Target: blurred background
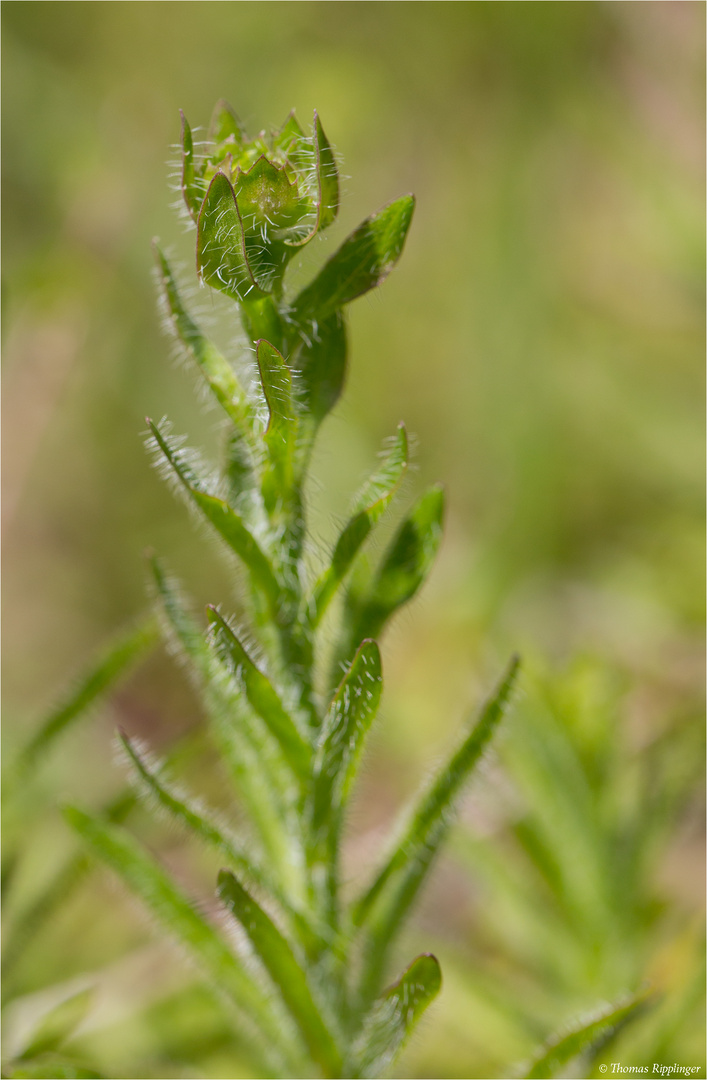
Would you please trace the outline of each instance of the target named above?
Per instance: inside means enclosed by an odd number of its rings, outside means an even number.
[[[156,234],[190,266],[192,241],[172,211],[168,185],[182,107],[193,126],[206,126],[216,98],[227,97],[251,132],[280,125],[293,106],[305,124],[316,107],[343,163],[345,194],[338,223],[307,250],[297,275],[304,280],[363,217],[406,190],[417,195],[417,212],[402,261],[385,286],[350,308],[351,367],[345,396],[322,430],[310,500],[313,527],[324,548],[380,446],[402,418],[419,441],[418,469],[404,497],[439,479],[449,493],[446,536],[433,577],[384,640],[385,699],[351,833],[351,875],[371,863],[392,819],[515,649],[525,656],[524,697],[474,791],[404,947],[437,952],[447,977],[443,997],[401,1066],[406,1076],[499,1076],[568,1018],[647,979],[664,994],[654,1014],[626,1033],[622,1060],[642,1063],[647,1054],[704,1067],[700,960],[704,862],[700,713],[703,669],[704,4],[695,2],[131,2],[15,2],[3,4],[4,680],[6,753],[23,743],[66,683],[119,628],[145,608],[143,550],[153,546],[183,579],[197,602],[235,603],[229,572],[149,466],[141,441],[145,415],[168,416],[191,443],[215,450],[214,419],[194,392],[193,374],[173,366],[156,310],[149,243]],[[26,951],[11,984],[13,1034],[51,986],[95,972],[104,996],[82,1048],[109,1076],[241,1076],[223,1024],[119,892],[98,874],[57,911]],[[98,805],[123,783],[111,753],[116,721],[162,748],[197,721],[197,707],[181,671],[159,655],[124,684],[107,709],[69,736],[38,777],[33,839],[24,843],[9,919],[38,896],[72,843],[51,807],[59,799]],[[171,859],[186,860],[178,834],[166,833]]]

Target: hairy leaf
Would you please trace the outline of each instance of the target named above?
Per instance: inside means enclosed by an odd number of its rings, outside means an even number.
[[[170,442],[157,425],[147,418],[147,423],[155,444],[195,505],[221,536],[226,543],[242,560],[251,572],[253,582],[261,589],[272,606],[277,608],[280,590],[270,563],[254,536],[237,512],[223,500],[203,490],[203,483],[196,475],[181,451]]]
[[[172,937],[190,953],[203,973],[236,1004],[240,1011],[254,1021],[269,1041],[270,1048],[276,1051],[285,1048],[286,1039],[270,1000],[210,924],[200,915],[174,882],[143,847],[124,829],[103,822],[74,807],[66,807],[64,813],[68,822],[79,834],[97,857],[109,866],[140,899],[147,908],[165,927]]]
[[[361,595],[351,589],[347,598],[348,643],[346,649],[348,653],[365,637],[377,637],[393,614],[413,597],[429,572],[441,540],[444,493],[440,486],[434,486],[420,498],[397,531],[372,582]]]
[[[536,1057],[525,1075],[528,1080],[549,1080],[565,1065],[579,1055],[592,1050],[596,1045],[613,1036],[617,1030],[636,1017],[649,1006],[649,1002],[646,993],[639,993],[619,1003],[615,1003],[588,1017],[582,1018],[564,1032],[549,1041]]]
[[[191,129],[184,114],[180,109],[181,125],[182,158],[181,189],[185,204],[193,220],[197,220],[202,201],[205,193],[205,187],[202,181],[196,177],[195,169],[193,139]]]
[[[244,227],[231,183],[223,172],[217,172],[212,179],[200,209],[197,228],[197,269],[203,281],[237,301],[255,300],[264,292],[257,283],[253,270],[248,260]]]
[[[320,577],[314,589],[312,600],[312,626],[317,626],[336,590],[348,571],[355,557],[374,525],[389,504],[408,466],[408,439],[404,425],[400,424],[395,442],[385,457],[380,469],[376,471],[359,493],[353,503],[353,516],[340,535],[335,546],[330,567]]]
[[[302,408],[303,422],[311,429],[312,435],[336,403],[342,391],[346,374],[347,348],[346,328],[343,313],[337,310],[332,315],[303,327],[295,326],[295,344],[290,360],[292,367],[298,372],[297,393]]]
[[[252,408],[233,368],[214,345],[205,336],[192,319],[182,302],[172,270],[166,257],[158,244],[153,243],[162,293],[176,332],[193,356],[204,375],[215,397],[236,426],[243,439],[252,446],[255,440],[255,432]]]
[[[340,1075],[341,1059],[340,1053],[315,1001],[306,976],[296,959],[289,944],[270,918],[231,872],[221,870],[218,880],[218,893],[221,900],[242,926],[267,971],[279,990],[285,1003],[296,1022],[312,1057],[325,1071],[326,1076]]]
[[[344,242],[312,282],[297,298],[294,305],[293,316],[297,323],[325,320],[337,312],[341,307],[377,286],[386,278],[401,254],[414,209],[414,196],[406,195],[396,200],[364,221]]]
[[[280,502],[287,500],[294,483],[295,455],[297,432],[297,417],[293,398],[291,373],[282,355],[270,342],[261,339],[257,342],[256,353],[261,382],[267,405],[269,417],[264,439],[268,453],[269,468],[263,480],[265,503],[270,511]]]
[[[520,659],[513,657],[499,685],[482,710],[479,720],[448,761],[437,772],[431,783],[421,797],[392,853],[370,888],[359,901],[354,910],[354,919],[362,928],[366,937],[362,994],[364,1001],[375,995],[387,954],[394,937],[417,895],[448,828],[450,814],[462,789],[482,755],[507,708],[518,674]]]
[[[228,624],[214,607],[207,607],[207,615],[213,630],[215,644],[221,656],[226,656],[232,668],[242,679],[246,695],[251,705],[268,727],[280,744],[295,775],[302,781],[309,775],[313,751],[302,735],[267,677],[256,666]]]
[[[399,979],[377,1000],[365,1020],[353,1054],[353,1077],[379,1077],[387,1072],[425,1010],[441,989],[442,981],[441,970],[437,960],[432,954],[423,954],[414,960]]]

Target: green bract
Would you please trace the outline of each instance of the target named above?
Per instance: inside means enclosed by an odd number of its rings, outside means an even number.
[[[264,133],[249,141],[231,108],[223,101],[216,106],[210,129],[209,149],[198,161],[195,156],[192,134],[186,118],[182,114],[182,191],[187,208],[197,225],[197,268],[204,281],[240,301],[255,300],[280,288],[283,272],[294,253],[336,218],[339,202],[338,173],[334,156],[316,112],[311,135],[307,137],[292,113],[281,129],[266,137]]]

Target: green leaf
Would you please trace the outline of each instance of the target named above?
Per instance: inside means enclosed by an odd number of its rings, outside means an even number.
[[[146,420],[156,447],[169,465],[194,504],[221,536],[227,544],[242,560],[250,570],[254,584],[262,590],[273,608],[277,609],[280,593],[280,588],[269,561],[251,532],[237,512],[223,500],[203,490],[204,484],[195,473],[184,452],[157,427],[148,417]]]
[[[334,155],[330,144],[325,134],[318,113],[314,111],[313,136],[318,188],[318,218],[315,231],[327,228],[335,219],[338,213],[339,205],[339,190],[338,171]]]
[[[352,1077],[379,1077],[387,1073],[396,1057],[411,1034],[424,1011],[440,991],[442,983],[441,969],[437,960],[432,954],[423,954],[413,961],[398,980],[376,1002],[365,1020],[360,1034],[355,1043],[353,1057]]]
[[[514,656],[497,688],[482,710],[479,720],[448,761],[441,767],[420,799],[391,855],[371,886],[354,907],[353,917],[366,936],[362,992],[364,1002],[375,996],[388,951],[394,938],[417,895],[449,826],[450,815],[463,788],[481,757],[506,710],[518,676],[519,658]]]
[[[292,392],[292,380],[290,371],[282,355],[270,342],[261,339],[257,342],[256,353],[261,382],[267,405],[269,417],[264,439],[267,448],[270,467],[263,481],[265,503],[270,511],[280,501],[287,498],[294,481],[294,463],[297,433],[297,417]]]
[[[233,187],[224,173],[219,171],[214,175],[200,209],[197,227],[197,270],[204,282],[240,302],[257,299],[264,294],[257,282],[247,256],[245,234]]]
[[[302,424],[308,423],[313,433],[336,403],[342,392],[346,373],[347,351],[346,328],[343,313],[339,310],[327,318],[307,327],[297,327],[297,341],[289,358],[291,366],[298,372],[297,391],[303,417]]]
[[[441,540],[444,503],[444,493],[441,487],[434,486],[420,498],[403,522],[388,549],[372,583],[361,596],[350,590],[347,600],[347,620],[350,626],[347,653],[366,637],[377,637],[389,619],[399,608],[413,597],[429,572]]]
[[[287,884],[292,896],[300,896],[299,866],[296,855],[299,844],[299,824],[296,813],[298,791],[293,790],[292,774],[279,744],[254,714],[244,694],[185,608],[175,582],[169,579],[159,560],[153,557],[150,562],[158,598],[171,632],[179,646],[191,661],[196,674],[213,736],[247,806],[274,871],[283,875],[281,884]]]
[[[239,922],[273,981],[278,988],[286,1005],[297,1024],[312,1057],[322,1068],[328,1076],[340,1075],[341,1055],[314,999],[306,976],[286,939],[268,916],[232,873],[222,870],[218,878],[218,894],[223,903]]]
[[[216,399],[234,423],[238,432],[249,445],[253,447],[255,440],[255,430],[252,408],[233,368],[214,345],[207,339],[186,310],[181,300],[169,262],[157,243],[153,242],[160,284],[166,307],[177,334],[193,356],[206,379]]]
[[[206,922],[167,874],[125,829],[105,823],[74,807],[66,807],[63,812],[68,822],[86,842],[93,854],[109,866],[140,899],[150,912],[191,955],[207,978],[233,1001],[239,1009],[259,1026],[274,1051],[285,1048],[287,1041],[271,1002],[210,924]]]
[[[255,281],[262,291],[269,293],[280,278],[286,264],[293,255],[303,230],[308,232],[313,208],[309,197],[300,196],[296,183],[290,181],[284,166],[280,167],[261,155],[247,172],[237,170],[233,183],[233,193],[243,233],[246,259]]]
[[[181,125],[182,158],[181,189],[185,204],[192,218],[196,222],[205,192],[205,186],[201,180],[196,177],[195,172],[194,153],[192,132],[184,113],[180,109]]]
[[[14,788],[25,780],[35,766],[40,756],[46,753],[59,736],[73,723],[77,721],[124,677],[132,666],[147,655],[155,646],[159,638],[158,625],[151,616],[118,638],[80,679],[74,691],[58,706],[48,716],[8,769],[4,795],[9,796]]]
[[[300,732],[269,680],[255,665],[227,622],[214,607],[208,606],[207,611],[208,619],[213,629],[214,641],[219,654],[227,657],[232,669],[241,679],[249,702],[281,745],[284,753],[296,777],[302,782],[309,775],[313,751]]]
[[[395,442],[386,455],[380,469],[373,475],[359,493],[353,503],[353,516],[340,535],[335,547],[330,567],[321,575],[314,589],[312,599],[312,627],[317,626],[337,589],[348,571],[356,555],[376,522],[388,506],[407,468],[408,462],[408,439],[404,425],[400,424]]]
[[[381,659],[377,644],[371,640],[362,643],[337,690],[321,729],[309,813],[309,844],[308,859],[312,880],[331,924],[336,924],[339,868],[339,843],[344,809],[361,755],[365,738],[377,711],[382,689]]]
[[[642,1013],[650,1004],[647,994],[643,992],[619,1002],[607,1006],[588,1017],[583,1017],[568,1029],[549,1041],[536,1056],[525,1075],[526,1080],[550,1080],[565,1065],[581,1054],[592,1050],[598,1044],[612,1037],[619,1029]]]
[[[321,323],[346,304],[379,285],[388,275],[400,256],[411,220],[415,201],[411,194],[398,199],[364,221],[344,242],[312,282],[296,299],[293,310],[293,318],[299,324],[312,322]]]
[[[87,988],[69,996],[42,1016],[29,1041],[19,1056],[19,1060],[28,1060],[57,1049],[69,1038],[87,1015],[93,999],[93,989]]]
[[[375,641],[363,641],[335,693],[322,727],[317,756],[312,804],[312,829],[315,836],[326,829],[332,818],[337,816],[346,802],[361,754],[365,737],[376,714],[382,691],[382,673],[380,651]]]

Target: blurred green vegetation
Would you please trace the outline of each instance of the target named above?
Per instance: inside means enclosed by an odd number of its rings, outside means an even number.
[[[304,122],[316,107],[351,176],[335,233],[303,258],[302,279],[371,208],[413,190],[419,203],[403,261],[381,291],[351,309],[351,369],[345,398],[325,426],[317,453],[310,509],[324,548],[384,437],[403,419],[420,440],[418,483],[440,479],[448,488],[449,518],[441,558],[422,597],[386,638],[384,710],[352,828],[351,877],[373,859],[389,822],[511,648],[523,652],[534,672],[486,778],[469,801],[454,848],[411,931],[417,947],[438,949],[446,977],[444,995],[405,1062],[409,1077],[499,1075],[569,1017],[647,977],[664,995],[653,1014],[626,1031],[626,1052],[703,1065],[699,1003],[703,844],[699,778],[703,608],[703,159],[704,7],[703,3],[309,2],[14,2],[3,4],[5,737],[8,754],[25,741],[67,677],[145,605],[142,551],[149,545],[163,553],[199,600],[238,604],[227,570],[147,464],[140,436],[146,415],[169,415],[194,445],[214,446],[213,414],[194,404],[192,373],[174,369],[156,316],[149,241],[156,233],[191,267],[191,243],[169,208],[167,146],[179,139],[178,108],[206,125],[214,99],[226,96],[252,130],[279,123],[294,106]],[[82,1051],[114,1076],[236,1076],[226,1022],[104,878],[95,874],[30,945],[12,985],[11,1035],[59,987],[98,970],[99,999]],[[193,727],[197,715],[187,682],[160,656],[117,692],[109,709],[74,734],[33,781],[34,839],[19,852],[9,920],[34,900],[74,848],[51,808],[58,798],[103,804],[122,787],[109,747],[116,720],[160,748]],[[188,858],[180,839],[139,817],[146,833],[186,875],[205,883],[215,867]],[[582,797],[591,838],[558,827]],[[584,844],[584,878],[571,869]]]

